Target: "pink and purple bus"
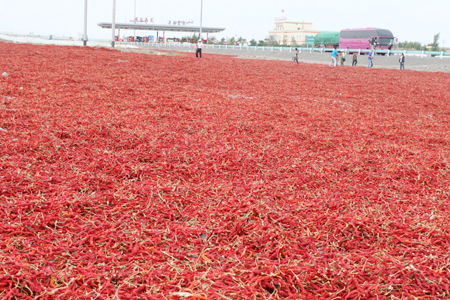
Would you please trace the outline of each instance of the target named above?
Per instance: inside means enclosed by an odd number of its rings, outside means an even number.
[[[376,44],[376,49],[389,49],[389,43],[392,47],[390,48],[393,49],[394,43],[395,38],[390,30],[377,28],[362,28],[358,29],[347,29],[341,30],[340,35],[339,44],[339,48],[360,49],[371,49],[372,45]]]

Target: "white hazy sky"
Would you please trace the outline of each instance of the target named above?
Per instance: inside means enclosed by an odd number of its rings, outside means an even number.
[[[249,39],[254,38],[258,40],[267,37],[269,30],[273,29],[274,18],[285,16],[291,21],[313,22],[313,30],[336,31],[346,28],[375,27],[390,29],[400,41],[417,41],[423,43],[431,43],[434,33],[441,33],[440,45],[450,46],[450,0],[385,0],[363,1],[307,0],[203,0],[203,26],[226,27],[223,33],[214,35],[218,38],[240,36]],[[83,32],[84,0],[0,0],[0,32],[8,33],[68,36],[76,37]],[[167,24],[169,20],[192,21],[198,26],[200,22],[200,6],[201,0],[116,0],[116,22],[125,22],[134,17],[134,3],[136,2],[137,17],[152,18],[156,24]],[[112,22],[112,0],[88,0],[88,35],[90,39],[97,38],[110,39],[111,31],[97,27],[98,22]],[[135,35],[151,35],[153,32],[143,32]],[[170,33],[170,37],[182,35]],[[129,30],[128,35],[134,34]],[[122,31],[121,35],[128,33]]]

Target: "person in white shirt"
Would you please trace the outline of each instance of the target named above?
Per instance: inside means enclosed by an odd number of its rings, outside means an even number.
[[[203,44],[201,39],[200,38],[197,44],[196,57],[199,57],[199,54],[201,59],[202,55],[202,52]]]

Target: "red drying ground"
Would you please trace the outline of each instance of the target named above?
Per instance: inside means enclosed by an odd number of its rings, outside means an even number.
[[[450,74],[349,67],[341,68],[276,61],[260,61],[205,54],[203,59],[196,59],[193,54],[151,55],[90,48],[22,45],[0,43],[0,71],[10,75],[0,77],[0,219],[0,298],[5,299],[297,299],[434,299],[450,297],[449,153],[450,111]]]

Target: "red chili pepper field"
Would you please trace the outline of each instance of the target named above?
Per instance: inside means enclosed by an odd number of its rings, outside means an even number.
[[[152,55],[95,48],[47,46],[0,43],[0,73],[9,73],[0,79],[0,299],[450,299],[450,172],[450,74],[305,64],[293,65],[289,62],[252,60],[206,54],[199,60],[192,54]]]

